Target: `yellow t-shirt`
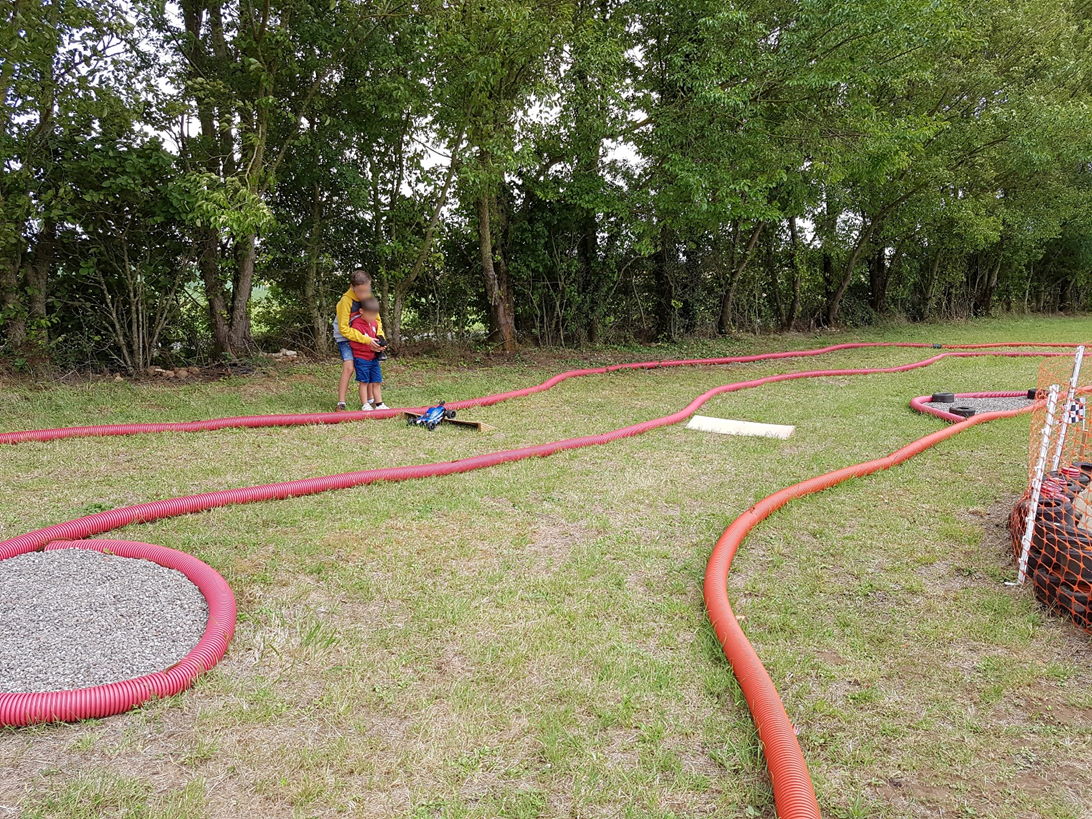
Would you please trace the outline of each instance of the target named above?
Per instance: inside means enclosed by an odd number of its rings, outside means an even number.
[[[351,286],[337,303],[334,330],[334,336],[336,341],[347,340],[366,344],[371,340],[361,332],[350,326],[350,317],[354,308],[359,306],[359,302],[356,298]],[[383,329],[381,317],[376,319],[377,335],[383,335]]]

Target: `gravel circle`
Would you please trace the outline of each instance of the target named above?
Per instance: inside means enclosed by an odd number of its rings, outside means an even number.
[[[954,403],[924,402],[924,405],[932,408],[950,412],[953,407],[960,406],[967,406],[975,409],[977,413],[981,413],[1023,408],[1033,402],[1023,396],[1000,398],[961,398],[957,396]]]
[[[142,559],[120,557],[86,549],[72,548],[28,553],[0,561],[0,693],[67,690],[105,684],[165,670],[183,658],[199,642],[208,622],[208,606],[199,589],[182,573]]]

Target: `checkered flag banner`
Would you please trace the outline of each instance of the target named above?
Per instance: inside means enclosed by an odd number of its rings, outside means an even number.
[[[1065,422],[1069,425],[1076,425],[1083,421],[1086,417],[1086,399],[1083,397],[1079,397],[1067,405],[1065,413]]]

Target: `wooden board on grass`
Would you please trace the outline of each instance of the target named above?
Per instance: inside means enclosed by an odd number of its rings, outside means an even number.
[[[494,426],[478,421],[465,420],[458,417],[454,419],[445,419],[441,425],[448,424],[469,428],[484,432],[493,431],[496,429]],[[423,413],[404,411],[403,417],[407,419],[415,418],[419,418]]]

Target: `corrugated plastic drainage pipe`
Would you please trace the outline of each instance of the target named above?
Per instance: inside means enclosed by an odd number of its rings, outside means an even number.
[[[740,685],[754,720],[770,773],[778,816],[790,819],[818,819],[820,811],[808,770],[794,729],[772,680],[733,614],[727,595],[727,578],[731,563],[740,545],[753,528],[790,501],[834,486],[852,478],[867,475],[899,464],[977,424],[1030,412],[1033,406],[978,415],[914,441],[886,456],[816,476],[778,491],[761,500],[733,521],[718,540],[707,565],[704,584],[704,596],[710,620]]]
[[[147,522],[233,504],[292,497],[385,481],[397,481],[459,473],[572,449],[600,445],[684,421],[713,396],[782,381],[807,378],[905,372],[931,365],[945,358],[982,356],[1035,357],[1066,354],[994,350],[1006,347],[1074,347],[1068,344],[1000,344],[954,345],[974,352],[945,352],[917,362],[885,368],[833,369],[779,374],[721,386],[707,391],[676,413],[603,433],[470,457],[455,461],[378,469],[215,492],[124,507],[53,525],[0,542],[0,559],[47,545],[58,539],[90,537],[133,523]],[[705,597],[714,629],[744,693],[757,726],[771,776],[778,815],[784,819],[811,819],[820,815],[814,790],[793,728],[775,687],[732,613],[727,596],[727,571],[741,541],[755,525],[789,500],[832,486],[846,479],[895,465],[973,425],[1029,411],[1031,407],[976,416],[915,442],[886,457],[819,476],[771,495],[740,516],[721,536],[706,568]],[[112,435],[183,429],[189,431],[237,426],[273,426],[309,423],[336,423],[361,417],[380,418],[400,414],[400,409],[383,412],[232,418],[182,424],[127,425],[31,431],[0,435],[0,444],[91,435]],[[837,350],[870,347],[943,348],[936,344],[877,343],[836,345],[815,350],[726,358],[634,363],[563,373],[535,386],[476,399],[447,403],[452,408],[484,405],[543,391],[571,377],[631,369],[735,363],[815,355]]]
[[[154,544],[120,540],[82,540],[78,541],[54,541],[44,545],[45,550],[76,548],[111,553],[122,557],[144,559],[181,572],[200,590],[208,605],[208,619],[203,635],[195,646],[179,662],[164,670],[135,678],[91,687],[58,691],[15,693],[0,693],[0,726],[24,726],[39,723],[106,717],[131,709],[153,698],[172,696],[188,688],[200,674],[214,667],[224,655],[235,631],[236,605],[232,591],[222,576],[208,565],[189,554]],[[39,548],[29,547],[20,551],[6,550],[4,557],[10,557]]]
[[[910,400],[910,407],[916,411],[934,416],[947,421],[959,422],[964,420],[963,416],[934,407],[929,406],[933,396],[918,396]],[[957,403],[959,399],[976,398],[1018,398],[1027,396],[1027,390],[1023,391],[975,392],[954,394]]]
[[[488,406],[507,400],[545,391],[571,378],[630,370],[653,369],[686,366],[724,365],[817,356],[845,350],[879,348],[941,349],[954,350],[985,350],[1016,347],[1049,348],[1073,347],[1077,345],[1036,342],[1023,342],[969,345],[950,345],[904,342],[861,342],[840,344],[804,350],[704,359],[685,359],[626,363],[564,372],[533,386],[471,399],[446,402],[449,408],[459,410],[476,406]],[[0,445],[78,437],[94,437],[166,432],[196,432],[235,428],[252,428],[341,423],[364,420],[377,420],[400,416],[404,408],[367,412],[335,412],[231,417],[182,422],[131,423],[60,428],[0,433]],[[425,407],[405,408],[423,412]],[[1009,355],[1013,353],[995,353],[999,355]]]

